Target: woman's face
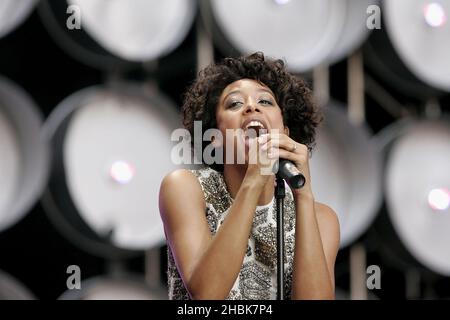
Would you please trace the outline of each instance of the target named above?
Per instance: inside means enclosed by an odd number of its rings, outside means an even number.
[[[224,138],[224,150],[226,155],[226,146],[231,146],[230,142],[233,142],[235,154],[243,150],[248,151],[248,143],[246,143],[249,132],[265,133],[272,132],[275,128],[280,133],[288,133],[288,129],[284,127],[282,114],[272,91],[265,85],[254,80],[248,79],[241,79],[230,84],[224,89],[219,99],[218,105],[216,109],[216,119],[218,128],[221,132]],[[243,141],[246,149],[240,149]],[[232,136],[229,132],[233,132]]]

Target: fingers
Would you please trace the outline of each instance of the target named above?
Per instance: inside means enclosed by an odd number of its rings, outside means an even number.
[[[308,149],[306,145],[297,142],[292,139],[284,134],[266,134],[262,135],[258,138],[258,142],[260,146],[262,151],[265,151],[271,148],[277,148],[286,150],[293,153],[302,154],[308,154]]]
[[[269,157],[267,151],[263,151],[261,148],[261,144],[259,143],[257,138],[250,138],[248,144],[249,142],[249,164],[257,164],[261,167],[268,167],[272,168],[275,161],[275,160]]]
[[[295,141],[285,134],[267,134],[263,137],[261,135],[258,139],[258,144],[260,144],[260,150],[264,153],[266,153],[268,158],[277,161],[280,159],[285,159],[294,163],[297,168],[305,177],[306,181],[305,183],[306,187],[302,188],[302,192],[311,192],[310,185],[309,162],[309,150],[307,146],[301,143]],[[296,190],[295,192],[301,192]]]
[[[299,155],[289,151],[282,149],[278,149],[278,151],[270,152],[269,151],[268,156],[270,159],[279,158],[286,159],[298,164],[303,164],[305,163],[301,157]]]

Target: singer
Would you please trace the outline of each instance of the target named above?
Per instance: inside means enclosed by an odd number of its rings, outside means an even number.
[[[186,92],[183,107],[183,123],[186,129],[193,133],[194,121],[202,121],[203,130],[218,129],[227,140],[234,139],[233,150],[227,149],[228,142],[212,139],[212,146],[225,158],[233,151],[233,160],[244,151],[244,163],[226,161],[209,165],[199,170],[177,170],[166,176],[161,183],[159,204],[168,246],[168,283],[170,299],[275,299],[277,287],[276,219],[274,193],[275,176],[261,170],[276,157],[290,161],[305,177],[305,184],[301,189],[286,188],[284,229],[285,233],[285,291],[287,299],[334,299],[334,266],[340,240],[338,216],[330,207],[314,201],[308,162],[314,145],[316,129],[322,118],[312,101],[311,92],[303,80],[289,73],[282,60],[271,60],[259,52],[245,57],[226,58],[220,63],[210,65],[200,72],[196,80]],[[257,162],[250,161],[249,150],[255,146],[260,150],[267,150],[266,156],[259,152]],[[256,135],[247,134],[251,129],[257,131]],[[244,135],[230,134],[230,130]]]

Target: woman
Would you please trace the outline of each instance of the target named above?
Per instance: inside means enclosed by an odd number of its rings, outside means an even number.
[[[168,265],[169,299],[274,299],[276,295],[276,230],[274,188],[275,176],[263,172],[263,168],[271,165],[277,156],[292,161],[305,177],[307,181],[302,189],[286,189],[285,213],[285,292],[288,299],[334,299],[334,265],[339,245],[339,224],[335,212],[326,205],[315,202],[311,187],[308,159],[314,143],[315,130],[321,118],[312,102],[311,92],[302,80],[288,73],[282,60],[267,60],[261,52],[245,57],[224,59],[222,63],[210,65],[202,71],[195,82],[187,91],[183,107],[184,125],[193,134],[195,121],[202,121],[202,132],[216,127],[226,140],[212,139],[216,151],[223,151],[223,159],[227,159],[223,165],[215,163],[199,170],[178,170],[167,175],[162,182],[160,190],[160,211],[168,244]],[[267,155],[259,151],[256,161],[251,161],[249,150],[255,147],[260,151],[267,150]],[[250,128],[261,132],[258,137],[249,137]],[[245,153],[244,163],[235,160],[241,151]],[[233,156],[227,158],[231,151]]]

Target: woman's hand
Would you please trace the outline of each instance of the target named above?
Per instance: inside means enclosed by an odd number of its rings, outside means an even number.
[[[256,187],[264,188],[270,179],[274,175],[273,170],[274,165],[277,160],[276,158],[269,158],[267,150],[261,150],[262,144],[261,142],[263,135],[258,138],[250,138],[248,141],[248,145],[247,160],[248,162],[245,180],[250,181],[255,184],[255,188]]]
[[[287,135],[283,133],[271,133],[269,134],[263,135],[258,138],[262,153],[267,152],[269,158],[276,161],[277,159],[281,158],[292,161],[305,178],[305,183],[303,187],[299,189],[292,189],[294,196],[313,197],[311,186],[311,180],[309,166],[309,151],[306,145],[296,142]]]

